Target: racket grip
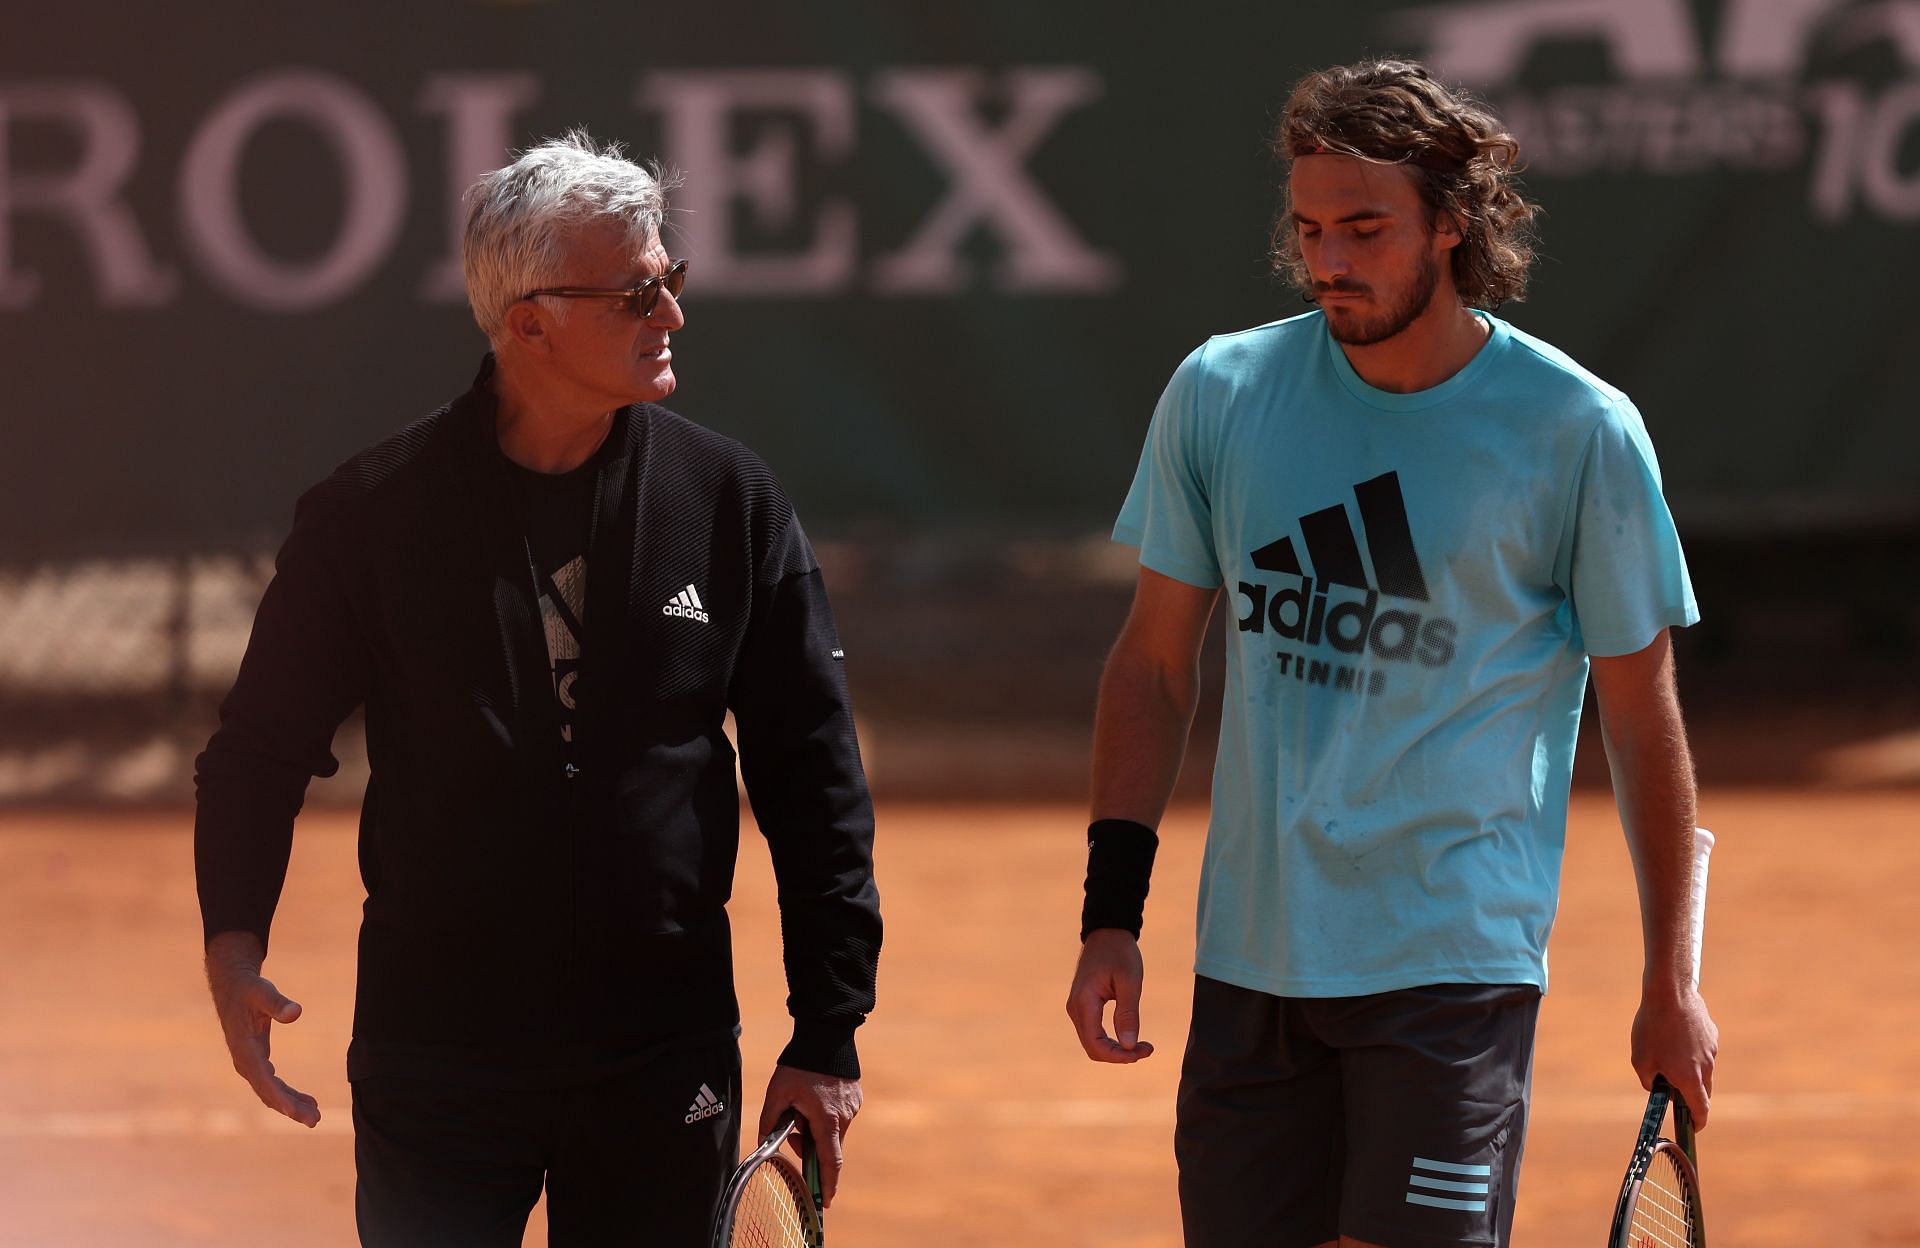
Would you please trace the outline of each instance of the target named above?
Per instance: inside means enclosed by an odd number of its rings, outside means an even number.
[[[1715,843],[1714,835],[1706,828],[1695,828],[1695,855],[1691,891],[1691,921],[1690,946],[1693,987],[1698,990],[1700,973],[1709,859]]]

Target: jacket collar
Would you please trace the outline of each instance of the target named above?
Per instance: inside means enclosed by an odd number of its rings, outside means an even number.
[[[467,391],[454,403],[454,411],[459,414],[469,450],[500,460],[504,464],[511,464],[499,447],[497,429],[499,402],[493,383],[498,370],[496,356],[490,351],[484,355]],[[612,447],[604,446],[594,454],[603,456],[602,476],[618,460],[624,459],[638,451],[644,439],[645,405],[633,404],[617,410],[606,440]]]
[[[493,598],[512,705],[521,730],[553,746],[552,754],[540,747],[541,766],[558,768],[558,719],[552,696],[551,669],[533,583],[512,463],[497,445],[498,399],[492,383],[498,366],[491,351],[483,359],[468,390],[453,405],[458,442],[471,460],[476,529],[484,535],[494,582]],[[581,728],[586,757],[605,744],[612,725],[610,711],[636,657],[627,652],[633,638],[641,635],[633,622],[633,581],[642,558],[636,520],[636,494],[645,456],[649,420],[646,405],[630,405],[618,411],[602,452],[596,452],[595,523],[588,555],[587,598],[582,655],[583,706]]]

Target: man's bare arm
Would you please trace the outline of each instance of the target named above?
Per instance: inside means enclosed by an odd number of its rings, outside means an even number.
[[[1124,819],[1156,827],[1172,794],[1197,704],[1200,650],[1219,590],[1199,588],[1142,568],[1130,612],[1103,672],[1097,708],[1093,748],[1091,817]]]
[[[1091,812],[1093,820],[1118,819],[1156,828],[1172,795],[1199,694],[1199,653],[1219,590],[1195,587],[1142,568],[1131,611],[1107,663],[1101,685],[1095,726]],[[1152,1054],[1153,1045],[1138,1040],[1143,966],[1135,936],[1128,930],[1102,927],[1086,935],[1066,1008],[1089,1059],[1128,1064]],[[1106,1033],[1103,1018],[1107,1001],[1115,1002],[1113,1038]]]
[[[1616,799],[1634,865],[1640,901],[1644,953],[1642,999],[1632,1032],[1632,1061],[1645,1087],[1656,1074],[1665,1074],[1694,1112],[1696,1124],[1704,1126],[1708,1116],[1718,1032],[1692,980],[1690,897],[1696,820],[1695,780],[1678,699],[1670,637],[1664,629],[1650,646],[1632,655],[1592,659],[1592,673]]]

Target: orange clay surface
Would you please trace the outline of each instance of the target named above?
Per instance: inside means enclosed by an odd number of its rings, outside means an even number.
[[[311,1133],[270,1115],[231,1072],[200,978],[188,815],[6,814],[0,831],[0,1245],[341,1245],[353,1242],[351,1137],[344,1070],[358,902],[352,814],[320,810],[302,818],[268,975],[307,1008],[302,1021],[276,1031],[274,1054],[285,1077],[319,1097],[326,1119]],[[835,1247],[937,1244],[1135,1248],[1179,1243],[1171,1114],[1190,986],[1191,914],[1205,816],[1189,808],[1169,818],[1148,920],[1144,1032],[1162,1051],[1134,1068],[1096,1066],[1083,1059],[1061,1010],[1073,957],[1083,851],[1078,808],[882,805],[878,862],[888,925],[879,1012],[862,1034],[868,1106],[850,1137],[850,1168],[827,1226]],[[1920,793],[1705,793],[1701,817],[1721,838],[1713,866],[1704,985],[1724,1035],[1712,1124],[1701,1139],[1712,1242],[1730,1248],[1920,1245],[1920,904]],[[1515,1234],[1521,1248],[1599,1248],[1643,1101],[1625,1057],[1640,968],[1634,887],[1610,801],[1579,794],[1574,809],[1560,922],[1551,947],[1555,982],[1542,1014],[1532,1120]],[[762,842],[747,839],[735,906],[751,1107],[785,1030],[771,883]],[[526,1242],[545,1244],[544,1212],[536,1211]],[[447,1001],[447,1029],[461,1027],[463,1003]]]

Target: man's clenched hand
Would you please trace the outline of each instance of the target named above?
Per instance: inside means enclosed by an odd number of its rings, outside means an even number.
[[[1140,1017],[1139,1010],[1144,970],[1137,940],[1127,931],[1109,928],[1088,932],[1065,1007],[1087,1056],[1094,1061],[1125,1064],[1140,1061],[1154,1052],[1153,1044],[1139,1039]],[[1108,1037],[1103,1024],[1106,1002],[1114,1002],[1113,1026],[1115,1037]]]
[[[792,1108],[805,1120],[819,1159],[823,1204],[831,1206],[844,1163],[844,1138],[864,1099],[859,1080],[843,1078],[777,1065],[768,1085],[756,1138],[762,1139],[771,1134],[783,1113]]]

